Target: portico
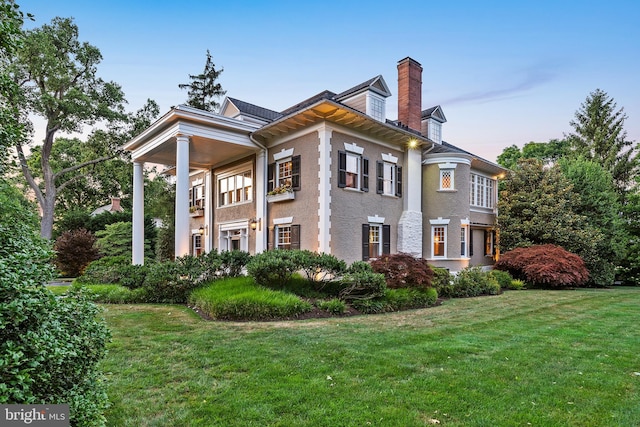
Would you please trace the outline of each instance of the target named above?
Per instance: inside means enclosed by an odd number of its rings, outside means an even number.
[[[253,154],[256,159],[255,184],[256,215],[266,212],[265,200],[266,188],[266,156],[265,149],[251,139],[250,134],[261,126],[181,105],[174,108],[139,135],[127,143],[123,148],[132,153],[134,173],[133,182],[133,241],[132,264],[144,264],[144,168],[146,164],[160,164],[175,167],[176,191],[175,216],[175,256],[182,256],[189,253],[191,233],[189,227],[189,171],[199,169],[205,171],[205,180],[211,183],[211,170],[216,167]],[[204,213],[205,229],[212,230],[213,224],[213,197],[211,186],[206,186]],[[266,233],[263,227],[256,231],[255,252],[262,252],[266,246]],[[213,233],[208,232],[204,236],[204,249],[209,252],[213,247]]]

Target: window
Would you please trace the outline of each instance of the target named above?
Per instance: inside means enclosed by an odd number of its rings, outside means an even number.
[[[495,232],[494,232],[490,230],[485,230],[485,256],[493,256],[495,253]]]
[[[390,253],[390,225],[377,224],[362,224],[362,259],[365,261],[377,258],[382,255]]]
[[[273,163],[268,166],[268,174],[269,178],[268,183],[268,191],[272,191],[277,188],[286,187],[294,191],[300,190],[300,156],[298,155],[279,160]]]
[[[495,181],[493,179],[472,173],[470,176],[470,205],[479,207],[492,209],[495,204],[495,194],[494,190],[495,186]]]
[[[200,209],[204,207],[204,185],[193,185],[189,190],[189,207],[195,207]]]
[[[241,172],[221,175],[218,179],[218,205],[221,207],[251,201],[253,193],[253,185],[252,172],[248,170]]]
[[[378,161],[376,164],[377,170],[377,194],[391,195],[401,197],[402,193],[402,167],[389,162]]]
[[[194,256],[198,256],[202,254],[202,236],[198,233],[192,235],[192,253]]]
[[[429,121],[428,130],[428,135],[429,139],[437,143],[441,143],[442,141],[442,124],[434,119],[430,119]]]
[[[283,224],[285,225],[276,225],[274,228],[275,240],[275,249],[300,249],[300,225]]]
[[[440,169],[440,190],[450,190],[454,189],[454,169]]]
[[[442,258],[446,257],[446,226],[432,226],[432,238],[433,242],[432,255],[433,258],[439,257]]]
[[[369,102],[369,115],[375,119],[384,122],[385,118],[385,100],[370,94],[368,98]]]
[[[460,253],[461,257],[467,257],[467,227],[462,226],[464,227],[461,227],[461,238]]]
[[[338,172],[338,186],[341,188],[350,188],[368,192],[369,160],[361,156],[361,155],[343,151],[339,151]]]

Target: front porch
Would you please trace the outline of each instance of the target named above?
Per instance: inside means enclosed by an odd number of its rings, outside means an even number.
[[[187,255],[190,251],[192,232],[189,225],[190,214],[189,199],[189,175],[192,170],[203,170],[205,193],[203,210],[204,222],[203,244],[205,253],[214,247],[213,231],[213,196],[212,169],[250,155],[255,155],[255,211],[254,218],[266,218],[266,177],[267,163],[266,148],[251,138],[251,134],[260,126],[182,105],[174,108],[135,138],[128,142],[123,148],[132,153],[133,167],[133,241],[132,264],[144,264],[144,168],[146,164],[160,164],[175,170],[176,190],[175,213],[175,257]],[[262,252],[266,247],[266,232],[263,227],[256,230],[255,253]]]

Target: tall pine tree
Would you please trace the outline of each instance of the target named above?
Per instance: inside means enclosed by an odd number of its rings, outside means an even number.
[[[207,57],[205,67],[203,73],[196,75],[189,75],[190,83],[178,85],[180,89],[188,89],[188,94],[187,105],[196,108],[208,111],[214,111],[221,105],[215,100],[227,93],[222,88],[221,84],[215,82],[225,69],[216,70],[209,50],[207,50]]]
[[[570,122],[575,132],[571,134],[567,138],[573,151],[576,155],[600,164],[611,174],[622,201],[637,172],[639,164],[637,147],[632,142],[627,140],[627,135],[624,129],[624,123],[627,118],[623,108],[617,109],[617,104],[606,92],[597,89],[589,95],[575,114],[575,119]]]

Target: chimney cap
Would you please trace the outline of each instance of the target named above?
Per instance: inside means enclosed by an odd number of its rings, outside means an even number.
[[[408,62],[406,61],[412,62],[417,65],[421,67],[421,65],[419,62],[408,56],[398,61],[398,65],[403,64],[401,63]]]

